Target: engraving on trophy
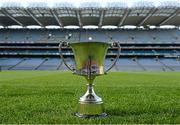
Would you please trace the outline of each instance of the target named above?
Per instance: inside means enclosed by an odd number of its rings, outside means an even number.
[[[83,65],[81,70],[83,74],[92,75],[99,74],[99,67],[96,61],[92,60],[91,56],[89,56],[88,60],[83,64],[85,65]]]

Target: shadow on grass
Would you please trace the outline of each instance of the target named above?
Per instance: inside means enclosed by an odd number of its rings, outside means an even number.
[[[106,113],[110,116],[119,116],[123,117],[130,116],[137,116],[145,114],[157,115],[158,114],[171,114],[172,116],[176,116],[178,114],[178,110],[174,109],[175,110],[169,109],[161,109],[161,108],[154,110],[156,109],[152,110],[154,109],[148,110],[131,110],[127,111],[129,110],[124,110],[116,108],[114,109],[112,109],[106,110]]]
[[[145,113],[147,112],[137,111],[130,111],[118,109],[108,109],[110,110],[106,110],[106,113],[110,116],[121,116],[121,117],[135,115],[140,115]]]

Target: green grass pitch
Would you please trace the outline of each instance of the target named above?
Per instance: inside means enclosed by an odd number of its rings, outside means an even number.
[[[79,118],[72,114],[75,113],[78,103],[78,98],[86,92],[86,82],[84,78],[79,76],[74,75],[69,72],[53,71],[2,71],[0,74],[0,123],[22,123],[26,124],[30,123],[51,124],[57,123],[61,124],[72,123],[78,124],[82,123],[97,124],[102,123],[106,124],[127,123],[173,123],[180,124],[180,73],[166,72],[167,73],[157,72],[159,73],[151,72],[112,72],[107,75],[97,77],[94,83],[96,93],[103,99],[108,116],[104,118],[85,119]]]

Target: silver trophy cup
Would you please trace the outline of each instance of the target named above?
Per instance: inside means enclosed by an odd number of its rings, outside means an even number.
[[[79,117],[85,118],[96,117],[103,117],[107,115],[104,111],[104,108],[102,99],[98,96],[96,94],[94,91],[93,86],[93,82],[96,76],[99,76],[107,73],[116,63],[119,58],[121,49],[119,43],[115,43],[93,42],[79,42],[71,43],[63,42],[59,44],[59,50],[60,56],[64,63],[67,67],[70,70],[75,74],[85,77],[88,83],[87,86],[87,90],[85,94],[79,99],[79,105],[78,110],[76,114]],[[104,63],[108,48],[113,46],[117,46],[118,51],[117,55],[111,66],[106,70],[105,71]],[[62,47],[63,45],[67,47],[71,47],[73,51],[75,59],[75,67],[73,68],[68,65],[62,53]]]

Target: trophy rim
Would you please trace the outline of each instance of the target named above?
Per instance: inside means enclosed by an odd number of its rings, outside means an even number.
[[[84,43],[82,44],[93,43],[100,43],[110,45],[112,43],[106,42],[94,41],[85,41],[83,42],[80,41],[76,42],[71,42],[68,44],[72,45],[70,44],[75,44],[82,43],[80,44]]]

